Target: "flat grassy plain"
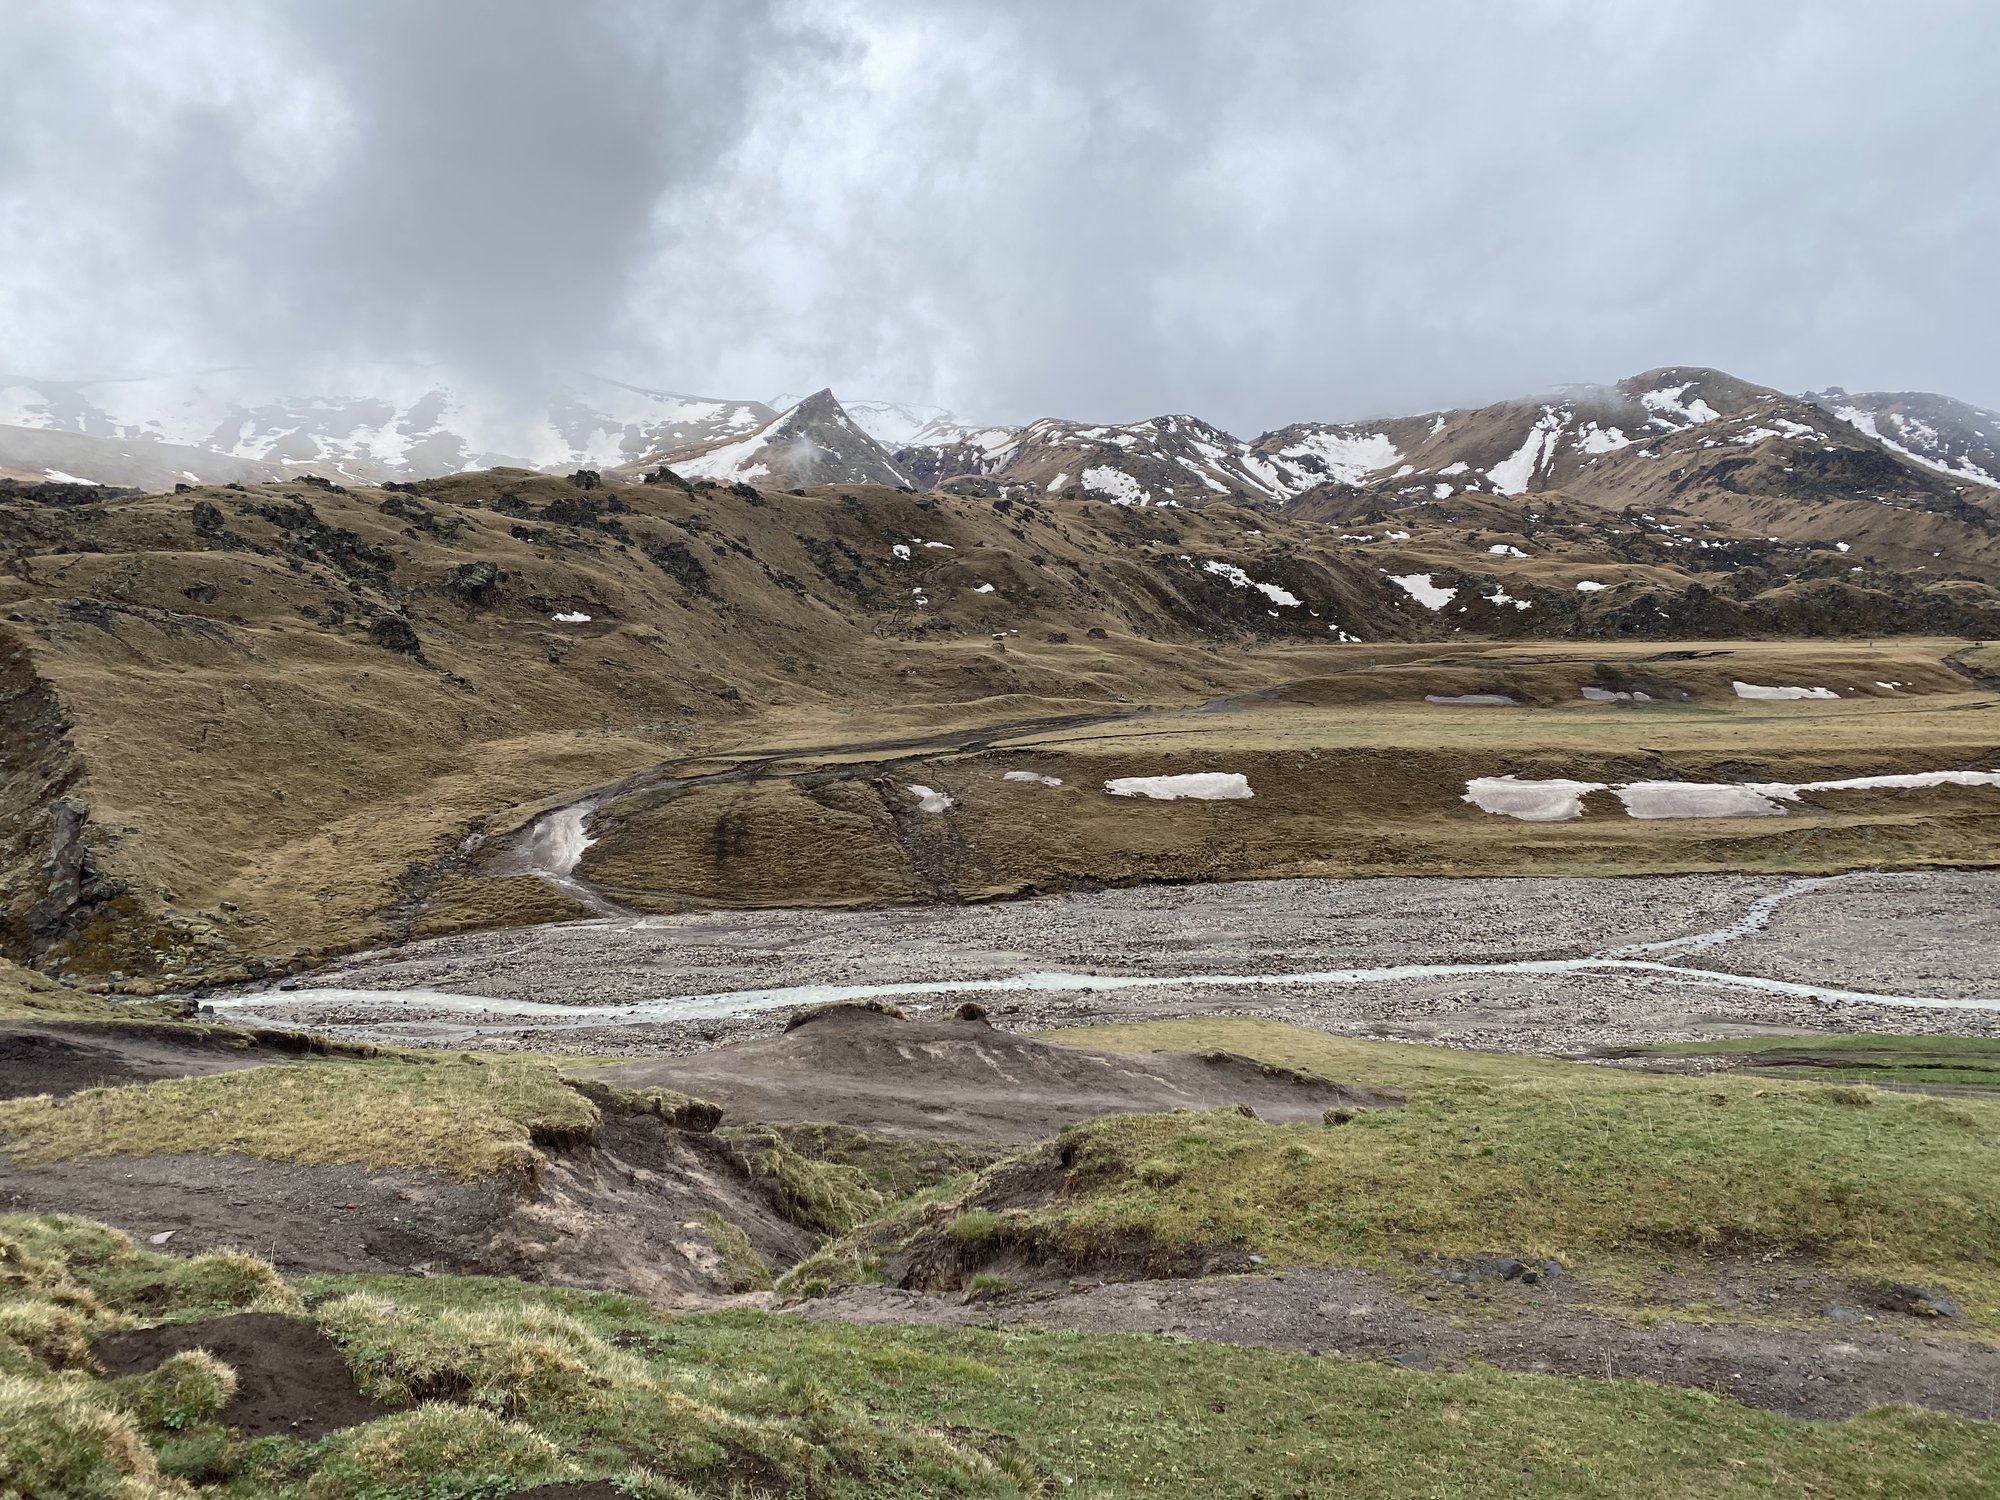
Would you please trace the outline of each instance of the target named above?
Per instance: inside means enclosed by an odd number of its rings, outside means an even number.
[[[1201,708],[1163,706],[1096,723],[991,737],[951,752],[785,752],[783,733],[759,748],[773,760],[755,775],[634,796],[599,809],[580,872],[619,902],[644,911],[793,904],[851,905],[1002,897],[1102,883],[1370,875],[1604,875],[1725,871],[1783,873],[1986,864],[2000,843],[2000,791],[1987,787],[1807,794],[1780,817],[1638,821],[1605,792],[1591,796],[1579,821],[1536,825],[1485,813],[1463,800],[1469,778],[1506,775],[1591,781],[1813,781],[1881,773],[2000,768],[2000,701],[1941,664],[1952,643],[1893,643],[1886,646],[1756,643],[1669,650],[1595,644],[1270,648],[1259,664],[1279,685]],[[1219,770],[1246,775],[1254,796],[1234,802],[1151,802],[1105,795],[1105,779]],[[1738,699],[1733,682],[1831,688],[1841,700],[1770,701]],[[1518,707],[1448,707],[1424,698],[1481,693],[1514,696]],[[1582,687],[1651,691],[1651,704],[1591,704]],[[931,786],[954,799],[940,816],[919,814],[906,786]],[[1015,770],[1059,778],[1061,786],[1006,781]],[[694,765],[713,772],[733,763],[720,757]]]

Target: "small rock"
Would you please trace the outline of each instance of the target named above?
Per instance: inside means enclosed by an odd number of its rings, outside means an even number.
[[[168,1230],[149,1236],[147,1242],[154,1246],[163,1246],[174,1237],[177,1231],[173,1230]]]
[[[1958,1318],[1963,1313],[1956,1303],[1943,1295],[1917,1285],[1897,1284],[1886,1288],[1884,1303],[1888,1308],[1914,1316],[1936,1318]]]
[[[1839,1304],[1829,1304],[1824,1309],[1824,1316],[1833,1323],[1850,1324],[1860,1321],[1861,1314],[1854,1308]]]

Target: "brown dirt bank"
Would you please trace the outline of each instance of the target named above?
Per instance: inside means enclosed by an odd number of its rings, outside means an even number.
[[[1101,1114],[1246,1105],[1271,1122],[1318,1121],[1327,1110],[1389,1107],[1400,1101],[1393,1091],[1358,1089],[1225,1053],[1110,1053],[1046,1043],[996,1029],[982,1020],[905,1020],[860,1006],[836,1006],[783,1033],[684,1058],[584,1070],[625,1087],[665,1086],[722,1103],[730,1123],[832,1123],[892,1135],[1023,1143],[1048,1137],[1068,1124]]]
[[[702,1213],[711,1209],[743,1232],[751,1248],[767,1262],[785,1266],[804,1256],[816,1239],[784,1216],[769,1189],[753,1180],[726,1145],[711,1136],[674,1129],[649,1116],[607,1114],[593,1140],[547,1149],[538,1182],[490,1179],[464,1184],[421,1170],[299,1165],[232,1155],[126,1156],[29,1166],[0,1156],[0,1209],[10,1212],[64,1212],[104,1221],[144,1239],[169,1231],[177,1254],[238,1247],[260,1254],[285,1271],[412,1273],[454,1271],[516,1276],[555,1284],[614,1288],[664,1300],[731,1291],[735,1279]]]

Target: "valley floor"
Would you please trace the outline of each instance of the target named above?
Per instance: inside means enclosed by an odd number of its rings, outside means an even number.
[[[1040,1029],[1191,1015],[1262,1015],[1344,1033],[1546,1054],[1772,1031],[1894,1031],[2000,1035],[2000,871],[1930,871],[1815,877],[1690,876],[1655,878],[1295,880],[1109,891],[1001,903],[845,912],[786,910],[600,920],[427,940],[363,955],[290,988],[217,997],[208,1002],[222,1020],[254,1019],[406,1044],[509,1046],[576,1053],[676,1054],[775,1030],[794,1006],[838,999],[888,998],[915,1014],[975,1000],[1007,1029]]]

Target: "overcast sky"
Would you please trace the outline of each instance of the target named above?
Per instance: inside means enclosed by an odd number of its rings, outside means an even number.
[[[319,388],[365,385],[383,363],[429,362],[453,379],[528,395],[591,370],[659,388],[739,397],[812,390],[941,404],[970,417],[1123,419],[1190,410],[1239,431],[1461,404],[1695,362],[1788,388],[1934,389],[2000,407],[1994,280],[2000,235],[1999,3],[1957,0],[910,0],[0,0],[0,369],[76,379],[252,362]]]

